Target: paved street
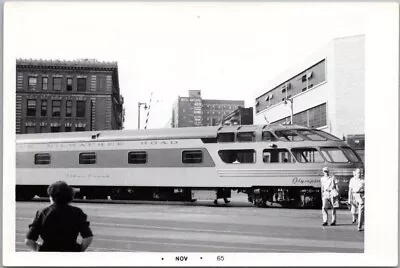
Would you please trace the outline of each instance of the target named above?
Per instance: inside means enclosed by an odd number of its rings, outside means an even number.
[[[152,252],[298,252],[363,252],[364,244],[364,232],[356,232],[356,226],[351,224],[349,211],[341,209],[338,213],[338,226],[332,227],[328,226],[323,228],[321,222],[320,210],[300,209],[257,208],[246,202],[244,197],[233,196],[231,204],[224,205],[221,199],[219,206],[215,206],[209,201],[202,201],[194,203],[171,203],[135,202],[128,204],[74,203],[74,205],[82,208],[89,217],[95,237],[89,251]],[[48,205],[48,202],[16,202],[16,251],[27,251],[23,242],[25,233],[37,209]]]

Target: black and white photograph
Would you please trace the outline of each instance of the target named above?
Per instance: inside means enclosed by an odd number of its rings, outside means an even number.
[[[35,2],[11,1],[4,4],[3,156],[3,264],[7,266],[279,266],[327,265],[332,266],[396,266],[398,259],[398,173],[398,151],[399,5],[393,2],[248,2]]]

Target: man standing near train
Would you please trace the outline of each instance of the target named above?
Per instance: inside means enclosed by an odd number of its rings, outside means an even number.
[[[336,210],[339,206],[339,202],[338,197],[339,196],[338,189],[334,176],[330,176],[328,167],[324,167],[322,171],[324,175],[321,178],[321,183],[322,213],[322,217],[323,221],[322,225],[325,226],[328,224],[328,214],[327,209],[331,207],[332,209],[332,220],[330,225],[332,226],[336,225]]]
[[[348,198],[349,202],[351,205],[351,210],[353,221],[354,224],[356,220],[356,214],[358,211],[358,231],[363,231],[364,217],[364,190],[365,184],[364,180],[361,176],[361,171],[360,169],[356,169],[354,173],[354,177],[350,179],[349,186],[349,194]]]

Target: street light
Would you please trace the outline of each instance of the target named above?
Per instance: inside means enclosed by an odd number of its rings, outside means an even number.
[[[140,108],[143,104],[144,105],[144,109],[147,109],[147,105],[146,103],[138,102],[138,129],[140,129]]]
[[[291,98],[286,98],[284,102],[285,106],[289,100],[290,104],[291,112],[291,119],[290,121],[292,125],[293,123],[293,99]]]

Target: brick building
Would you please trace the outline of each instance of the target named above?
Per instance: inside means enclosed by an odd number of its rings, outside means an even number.
[[[124,119],[123,98],[120,94],[119,87],[117,62],[101,62],[94,60],[59,61],[47,60],[25,60],[21,59],[16,62],[16,134],[27,133],[64,132],[81,131],[122,129]]]
[[[200,90],[189,90],[189,97],[178,97],[174,104],[171,125],[173,127],[182,127],[205,126],[214,126],[219,124],[224,116],[226,116],[234,111],[240,106],[244,107],[244,101],[230,100],[220,100],[202,99]]]

